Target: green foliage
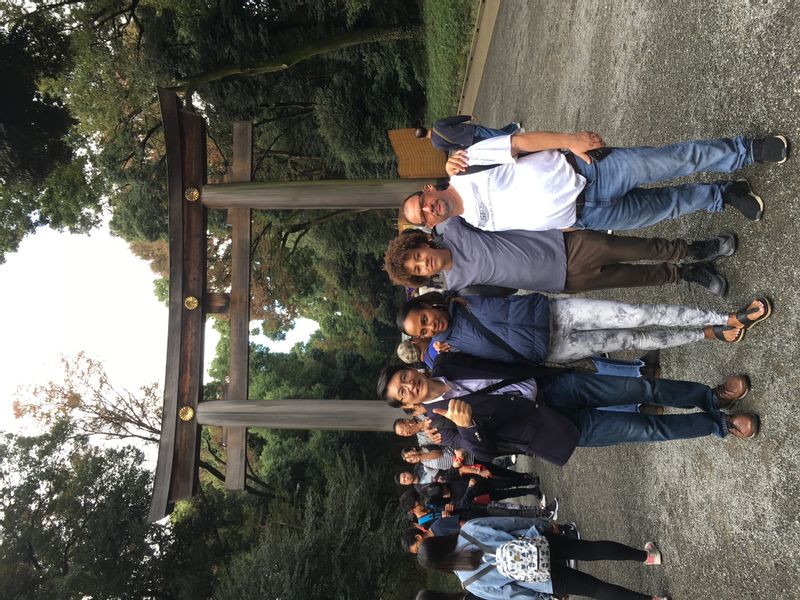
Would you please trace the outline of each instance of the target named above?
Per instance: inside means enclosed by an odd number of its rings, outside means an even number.
[[[81,233],[98,224],[101,207],[98,186],[85,156],[77,156],[75,148],[82,142],[68,133],[75,121],[61,99],[40,89],[38,83],[43,78],[54,77],[70,66],[72,58],[67,37],[60,31],[58,21],[41,14],[34,14],[6,29],[0,29],[0,75],[6,86],[0,97],[0,264],[4,261],[6,253],[15,251],[24,237],[43,225]]]
[[[234,555],[248,550],[257,541],[261,510],[249,496],[228,494],[205,485],[192,501],[178,505],[170,527],[147,524],[152,474],[142,467],[143,453],[131,447],[97,449],[75,434],[71,423],[61,419],[44,436],[22,437],[6,434],[0,437],[0,545],[0,597],[18,600],[47,598],[68,600],[85,597],[130,600],[157,597],[178,600],[196,600],[208,597],[219,575]]]
[[[456,112],[463,82],[477,12],[480,2],[473,0],[424,0],[423,5],[423,19],[425,26],[425,43],[427,51],[428,69],[425,92],[427,104],[425,115],[427,125],[438,119]]]
[[[301,529],[276,526],[268,527],[259,545],[236,562],[215,592],[214,597],[219,600],[262,598],[295,598],[329,600],[360,598],[381,598],[383,589],[402,557],[397,540],[400,524],[396,509],[381,501],[378,478],[366,466],[351,455],[340,453],[330,458],[324,490],[319,493],[310,492],[307,496]]]
[[[169,538],[162,529],[148,527],[144,519],[149,503],[149,473],[141,468],[142,454],[133,448],[106,449],[102,452],[89,447],[84,440],[71,438],[71,427],[62,420],[47,434],[34,438],[27,438],[5,435],[0,446],[0,484],[4,491],[1,502],[0,559],[4,571],[0,580],[0,595],[5,598],[71,598],[84,596],[130,598],[140,597],[157,588],[160,574],[155,559],[159,546]]]

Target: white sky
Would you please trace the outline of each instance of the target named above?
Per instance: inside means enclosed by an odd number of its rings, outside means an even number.
[[[144,384],[164,380],[168,311],[166,306],[157,301],[153,293],[154,274],[147,263],[132,254],[124,240],[111,236],[106,226],[88,235],[73,235],[42,229],[24,239],[18,252],[7,255],[5,264],[0,265],[0,318],[2,342],[0,346],[0,431],[30,431],[12,417],[11,403],[18,387],[59,378],[61,374],[60,356],[71,357],[81,351],[103,362],[112,384],[133,390]],[[315,322],[302,319],[284,342],[272,342],[261,336],[252,339],[277,351],[288,351],[297,341],[305,341],[318,326]],[[214,356],[218,335],[211,328],[214,319],[208,318],[205,357],[208,364]]]

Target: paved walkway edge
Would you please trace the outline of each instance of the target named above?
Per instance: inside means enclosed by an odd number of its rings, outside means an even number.
[[[481,0],[481,4],[478,10],[472,42],[459,102],[458,114],[467,114],[472,115],[492,38],[495,23],[502,0]]]

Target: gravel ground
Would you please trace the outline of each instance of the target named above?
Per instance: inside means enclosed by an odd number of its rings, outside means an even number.
[[[800,528],[797,509],[800,498],[797,401],[799,354],[797,350],[800,249],[796,227],[800,215],[798,157],[780,166],[757,165],[742,171],[767,203],[763,221],[751,224],[733,210],[722,214],[695,214],[642,231],[642,235],[696,238],[727,230],[738,232],[740,244],[739,254],[720,263],[732,286],[727,298],[720,299],[684,284],[656,293],[652,288],[594,295],[632,302],[666,301],[732,309],[746,303],[756,292],[767,293],[775,300],[776,316],[757,328],[739,345],[705,342],[663,352],[664,377],[716,384],[728,373],[749,372],[754,388],[742,407],[762,414],[762,433],[756,441],[706,439],[604,449],[579,449],[565,468],[558,468],[535,459],[520,459],[520,467],[540,472],[546,491],[562,499],[561,520],[577,520],[586,538],[609,538],[637,545],[654,538],[664,552],[665,565],[656,569],[625,563],[583,563],[583,568],[608,580],[650,593],[669,592],[675,600],[703,598],[800,598]],[[527,129],[566,130],[592,129],[601,133],[609,145],[660,145],[683,139],[780,132],[800,142],[800,2],[762,0],[714,2],[503,0],[475,112],[489,126],[520,119]]]

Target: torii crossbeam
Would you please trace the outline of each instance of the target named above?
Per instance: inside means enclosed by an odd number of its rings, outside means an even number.
[[[247,394],[249,334],[250,209],[396,209],[402,197],[420,188],[428,180],[412,179],[317,181],[270,183],[251,183],[252,128],[248,122],[234,125],[234,153],[231,183],[206,185],[207,165],[205,123],[199,115],[183,108],[175,92],[159,89],[166,147],[169,205],[169,319],[165,384],[161,437],[149,520],[156,521],[170,513],[176,501],[189,498],[197,491],[201,425],[226,426],[227,440],[226,488],[243,490],[245,478],[246,426],[293,429],[324,429],[390,431],[393,420],[403,414],[376,400],[250,400]],[[229,313],[231,325],[230,378],[226,400],[203,401],[203,336],[207,313]],[[228,221],[232,226],[232,264],[231,291],[223,293],[206,290],[207,208],[229,209]]]

